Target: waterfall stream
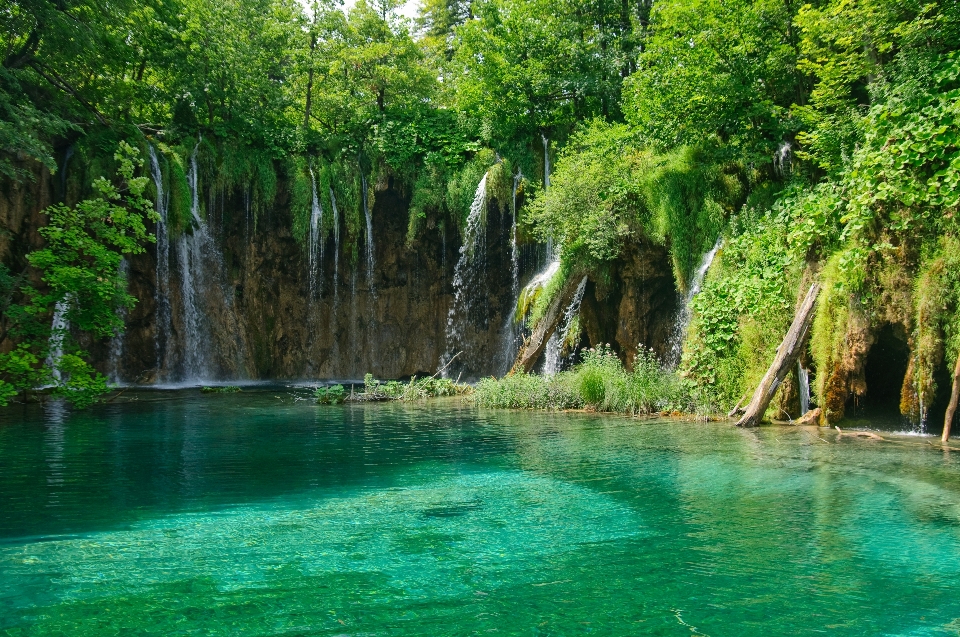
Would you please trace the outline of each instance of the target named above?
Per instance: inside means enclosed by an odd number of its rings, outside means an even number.
[[[477,284],[485,275],[485,258],[482,239],[483,231],[483,218],[487,202],[487,175],[485,174],[477,186],[474,199],[471,205],[463,235],[463,240],[458,261],[455,267],[453,283],[454,296],[453,303],[449,311],[446,330],[446,350],[440,364],[447,365],[464,347],[464,329],[470,320]],[[448,368],[445,373],[451,373]],[[461,366],[465,361],[460,361]]]
[[[365,218],[366,228],[366,244],[365,248],[367,272],[367,282],[371,295],[375,296],[374,277],[375,260],[371,212],[368,205],[368,187],[366,177],[361,168],[362,196],[362,201]]]
[[[66,335],[70,328],[66,315],[69,309],[70,299],[68,297],[56,302],[51,324],[51,333],[48,342],[48,355],[45,363],[52,371],[52,376],[58,385],[63,379],[59,368],[59,364],[63,356],[63,346]]]
[[[339,297],[338,291],[339,287],[338,283],[339,257],[340,250],[339,245],[340,241],[339,220],[339,214],[337,206],[336,199],[332,185],[329,188],[330,197],[334,243],[334,262],[333,285],[334,296],[332,320],[336,320]]]
[[[543,373],[551,375],[555,374],[561,370],[563,346],[567,339],[574,320],[578,314],[588,278],[584,277],[579,284],[571,301],[565,310],[561,323],[548,340],[544,353],[544,362]]]
[[[798,361],[799,392],[801,407],[800,416],[804,415],[810,410],[811,398],[809,378],[809,373],[803,366],[803,364]]]
[[[123,342],[124,332],[121,328],[110,340],[108,364],[108,379],[113,384],[118,384],[122,381],[121,374],[123,353],[124,349]],[[128,280],[129,272],[129,264],[126,258],[122,258],[120,263],[119,270],[125,282]],[[118,316],[125,321],[127,315],[127,311],[126,307],[121,307],[118,312]]]
[[[308,275],[310,300],[314,298],[318,290],[318,280],[322,286],[322,277],[318,277],[318,270],[322,268],[323,258],[322,225],[323,210],[318,194],[315,174],[311,163],[310,172],[312,187],[312,201],[309,234],[308,257]]]
[[[670,345],[670,353],[671,365],[675,367],[679,365],[682,352],[683,343],[689,323],[692,317],[692,309],[691,305],[694,298],[700,291],[706,275],[722,243],[722,237],[719,237],[711,250],[704,255],[698,268],[691,280],[675,323]]]
[[[171,309],[169,295],[169,247],[168,220],[169,194],[164,190],[162,171],[155,148],[151,143],[149,147],[150,168],[156,191],[156,199],[155,206],[160,218],[156,226],[156,283],[154,293],[156,324],[154,340],[156,367],[158,371],[166,368],[166,353],[171,331]]]

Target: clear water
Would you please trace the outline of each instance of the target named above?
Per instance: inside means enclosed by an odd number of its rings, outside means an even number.
[[[580,414],[537,414],[477,410],[454,401],[408,406],[319,407],[282,388],[248,388],[241,394],[205,395],[195,391],[126,393],[110,404],[75,414],[55,405],[7,408],[0,415],[0,635],[580,635],[960,635],[960,456],[916,437],[876,443],[812,429],[770,428],[744,432],[723,424],[633,420]]]

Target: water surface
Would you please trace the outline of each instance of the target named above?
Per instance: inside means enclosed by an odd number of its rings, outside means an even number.
[[[960,452],[944,452],[926,438],[890,436],[882,443],[812,429],[773,428],[745,431],[723,424],[635,420],[620,417],[477,410],[453,400],[418,405],[316,406],[290,389],[258,387],[237,394],[203,395],[196,391],[128,392],[110,404],[75,413],[56,404],[0,411],[0,634],[9,635],[672,635],[960,635]]]

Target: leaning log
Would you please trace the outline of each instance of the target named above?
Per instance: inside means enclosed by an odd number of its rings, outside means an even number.
[[[530,372],[544,350],[549,339],[555,331],[563,318],[564,310],[571,302],[581,281],[581,277],[570,277],[559,292],[553,298],[544,315],[534,328],[532,333],[520,349],[510,374]]]
[[[956,413],[958,405],[958,399],[960,399],[960,354],[958,354],[958,358],[956,363],[953,377],[951,397],[945,416],[942,438],[942,442],[947,443],[950,436],[952,422]]]
[[[794,319],[786,336],[778,348],[774,361],[761,381],[755,392],[751,401],[744,410],[744,414],[736,424],[741,427],[753,427],[759,424],[775,393],[786,376],[795,366],[798,358],[808,338],[813,319],[813,312],[821,285],[815,282],[810,288]]]

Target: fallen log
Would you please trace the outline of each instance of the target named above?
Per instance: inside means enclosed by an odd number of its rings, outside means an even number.
[[[536,363],[546,346],[548,340],[556,330],[563,317],[564,311],[573,298],[582,277],[572,276],[566,282],[563,287],[552,300],[543,317],[535,326],[531,335],[524,343],[509,374],[520,373],[529,373]]]
[[[815,282],[810,288],[794,319],[789,331],[778,348],[774,361],[761,381],[755,392],[751,401],[744,410],[744,414],[736,424],[740,427],[753,427],[759,424],[780,384],[795,365],[809,334],[813,318],[813,312],[821,286]]]
[[[945,416],[942,438],[942,443],[947,443],[950,436],[952,422],[956,413],[958,405],[958,399],[960,399],[960,353],[958,356],[953,376],[951,398]]]

